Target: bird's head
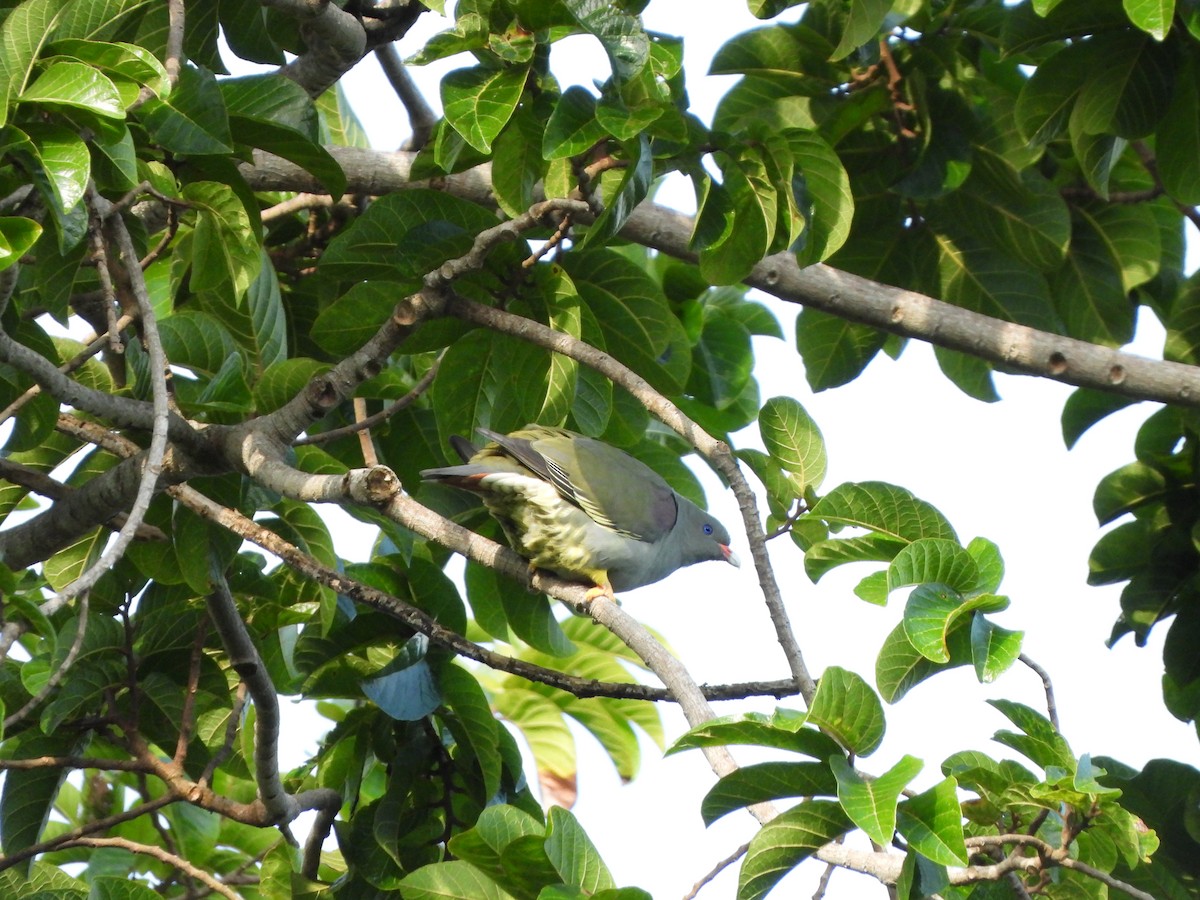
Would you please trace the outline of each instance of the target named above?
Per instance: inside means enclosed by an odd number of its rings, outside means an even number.
[[[680,502],[680,527],[676,529],[681,535],[683,550],[686,560],[685,565],[706,560],[724,560],[736,567],[740,566],[740,560],[730,546],[731,540],[728,530],[717,520],[707,512],[687,502]]]

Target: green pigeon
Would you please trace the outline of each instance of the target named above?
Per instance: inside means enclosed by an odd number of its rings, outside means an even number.
[[[422,478],[478,493],[491,514],[499,521],[512,547],[530,561],[531,568],[547,570],[569,580],[594,584],[593,596],[628,590],[658,581],[679,568],[708,560],[724,560],[738,567],[726,528],[701,508],[672,489],[662,477],[639,460],[603,442],[564,429],[531,425],[507,435],[479,429],[491,442],[480,450],[461,436],[450,439],[465,465],[422,470]]]

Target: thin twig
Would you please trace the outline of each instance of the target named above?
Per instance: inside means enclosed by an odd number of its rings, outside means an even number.
[[[231,900],[241,900],[241,896],[209,873],[195,866],[185,859],[160,847],[139,843],[123,838],[112,837],[104,838],[81,837],[62,843],[58,849],[69,849],[74,847],[111,848],[121,849],[134,853],[150,856],[175,868],[186,875],[202,883],[212,891]]]
[[[89,187],[89,200],[95,213],[105,220],[104,226],[117,255],[115,261],[107,256],[101,263],[122,267],[136,301],[149,360],[153,413],[150,445],[143,463],[141,482],[124,526],[97,561],[43,605],[43,611],[47,616],[77,595],[90,589],[124,554],[144,518],[156,491],[166,451],[170,413],[166,382],[167,362],[158,332],[155,315],[132,241],[119,213],[108,217],[109,204],[95,189],[94,185]]]
[[[46,682],[38,692],[18,710],[3,720],[2,732],[7,732],[41,704],[56,688],[68,672],[78,656],[85,638],[89,607],[89,592],[85,591],[78,596],[78,613],[75,637],[67,653],[59,667],[51,673]]]
[[[689,893],[684,896],[683,900],[694,900],[702,889],[716,878],[722,871],[745,855],[748,850],[749,844],[747,843],[742,845],[726,858],[717,863],[704,877],[697,881]]]
[[[292,442],[294,446],[325,443],[372,427],[386,420],[396,413],[411,405],[429,388],[437,374],[443,354],[438,356],[428,372],[403,396],[396,400],[380,411],[348,425],[299,438]]]
[[[1053,686],[1049,673],[1035,661],[1022,652],[1018,658],[1021,662],[1038,674],[1043,683],[1046,699],[1048,717],[1055,730],[1060,732],[1060,726]]]
[[[358,430],[358,436],[362,458],[365,466],[372,467],[378,464],[378,457],[368,427],[363,427]],[[352,404],[356,424],[365,421],[368,417],[366,410],[366,399],[361,397],[354,397]]]
[[[291,197],[263,210],[260,216],[264,224],[307,210],[334,207],[333,199],[331,195],[301,192]]]
[[[174,87],[178,82],[183,54],[184,33],[185,25],[185,13],[183,0],[168,0],[167,4],[168,12],[168,30],[164,65],[170,84]]]
[[[121,824],[148,814],[152,814],[173,803],[180,802],[182,798],[169,794],[147,803],[142,803],[122,812],[86,823],[68,832],[9,853],[0,858],[0,870],[4,870],[20,863],[27,859],[58,849],[65,843],[99,832],[104,832]]]

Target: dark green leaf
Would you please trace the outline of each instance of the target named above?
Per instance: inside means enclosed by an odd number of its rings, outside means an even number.
[[[781,878],[820,847],[849,830],[853,825],[836,802],[822,800],[808,800],[782,813],[764,826],[751,840],[739,873],[737,900],[757,900],[767,894]]]
[[[732,811],[758,803],[782,798],[824,796],[833,796],[837,791],[837,785],[828,765],[823,762],[768,762],[743,766],[723,777],[709,790],[701,804],[701,813],[706,826]],[[840,757],[833,757],[834,761],[840,761]]]
[[[905,489],[881,482],[864,482],[840,485],[818,501],[811,511],[814,516],[835,523],[866,528],[886,537],[908,542],[924,538],[958,539],[945,517],[931,505],[917,498]]]

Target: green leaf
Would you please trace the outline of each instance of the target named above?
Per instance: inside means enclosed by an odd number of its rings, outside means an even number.
[[[998,731],[993,739],[1021,753],[1044,769],[1055,766],[1072,773],[1076,770],[1076,760],[1066,741],[1047,718],[1026,705],[1012,701],[996,699],[987,701],[1021,730],[1021,734],[1008,731]]]
[[[320,312],[312,326],[310,336],[324,350],[334,356],[345,356],[360,348],[375,333],[391,314],[398,298],[394,284],[377,281],[362,281],[355,284]]]
[[[943,201],[952,216],[988,246],[1000,248],[1017,259],[1038,270],[1048,271],[1060,264],[1071,238],[1071,222],[1068,208],[1054,184],[1032,171],[1022,171],[1002,157],[983,148],[975,148],[971,173],[962,186]]]
[[[47,55],[65,56],[73,58],[116,76],[150,88],[158,97],[164,97],[171,91],[168,76],[162,63],[147,49],[132,43],[110,42],[69,38],[55,41],[46,48]]]
[[[886,772],[878,777],[864,776],[855,771],[846,760],[840,757],[831,757],[830,762],[837,785],[838,800],[853,823],[863,830],[874,843],[884,846],[891,845],[896,826],[896,805],[902,791],[923,767],[923,762],[914,757],[906,755]]]
[[[802,266],[825,260],[841,248],[849,237],[855,206],[848,175],[837,153],[815,132],[788,129],[786,135],[797,169],[797,201],[804,214],[805,226],[797,253],[797,262]]]
[[[1008,607],[1007,598],[990,595],[978,595],[965,600],[956,592],[940,584],[923,584],[912,590],[906,605],[903,623],[905,633],[912,644],[923,656],[936,663],[948,663],[951,658],[950,636],[961,619],[977,611],[999,611]]]
[[[560,778],[566,779],[574,777],[576,770],[575,744],[574,739],[564,720],[560,708],[550,699],[532,690],[513,687],[509,687],[494,696],[495,710],[520,730],[532,752],[539,771],[547,771]]]
[[[604,0],[562,0],[562,4],[580,26],[599,40],[608,55],[615,79],[619,81],[628,81],[638,74],[647,63],[650,53],[650,43],[639,18]]]
[[[435,710],[442,702],[429,664],[425,657],[428,641],[423,635],[414,635],[399,650],[394,660],[373,677],[362,682],[362,692],[391,718],[400,721],[420,721]]]
[[[819,541],[811,546],[805,554],[805,570],[810,579],[816,582],[833,568],[847,563],[871,561],[889,561],[908,543],[891,536],[871,533],[851,538],[833,538]]]
[[[448,446],[451,435],[470,435],[479,427],[508,433],[530,422],[543,405],[550,363],[546,352],[516,338],[486,330],[476,330],[461,338],[448,348],[442,360],[443,371],[459,373],[457,378],[437,378],[429,394],[433,399],[441,445]],[[528,594],[519,589],[527,601]]]
[[[523,91],[528,71],[523,67],[508,67],[500,69],[492,69],[476,66],[449,72],[441,82],[441,95],[447,121],[473,148],[484,153],[490,152],[493,142],[512,116]]]
[[[535,200],[535,186],[545,175],[548,163],[540,151],[546,121],[539,118],[532,105],[524,103],[515,113],[507,126],[496,138],[493,144],[492,184],[498,204],[512,218],[528,210]]]
[[[47,581],[53,589],[60,591],[84,573],[92,563],[99,559],[110,535],[107,529],[99,528],[86,533],[64,548],[55,553],[46,560],[43,573]]]
[[[1123,0],[1123,7],[1131,22],[1161,43],[1170,29],[1175,10],[1175,0]]]
[[[741,398],[752,377],[754,358],[750,332],[736,317],[719,308],[705,305],[702,331],[692,350],[693,363],[688,384],[688,392],[698,400],[719,409],[726,409]]]
[[[796,345],[804,364],[805,377],[813,391],[817,392],[846,384],[856,379],[884,345],[888,335],[877,329],[849,321],[805,306],[796,320]]]
[[[897,625],[885,640],[876,662],[876,683],[883,699],[889,703],[896,703],[915,686],[940,671],[970,663],[972,659],[967,618],[959,618],[946,635],[946,644],[949,650],[949,662],[937,663],[930,660],[915,648],[907,636],[903,622]]]
[[[496,224],[495,216],[476,204],[439,191],[415,189],[389,194],[373,202],[364,214],[331,242],[320,261],[320,271],[353,284],[366,280],[408,283],[419,279],[449,259],[468,251],[477,232]],[[395,302],[404,295],[396,290]]]
[[[1099,523],[1104,525],[1124,515],[1161,499],[1170,492],[1164,474],[1152,465],[1141,462],[1132,462],[1104,477],[1098,485],[1093,500],[1093,507]]]
[[[1043,330],[1057,331],[1057,316],[1053,310],[1049,288],[1045,279],[1040,273],[998,251],[972,242],[954,241],[937,234],[936,239],[939,251],[939,272],[943,299],[967,309],[1007,321],[1013,321]]]
[[[605,181],[603,211],[586,233],[578,248],[594,246],[617,234],[625,224],[636,207],[648,196],[654,174],[653,157],[648,137],[644,133],[635,140],[628,141],[622,145],[626,152],[626,165],[620,173],[620,180],[615,190],[610,191]]]
[[[424,866],[403,878],[400,884],[405,900],[511,900],[511,896],[500,888],[496,883],[466,861],[454,860]]]
[[[34,220],[22,217],[0,217],[0,272],[18,262],[36,243],[42,232],[41,226]]]
[[[1080,91],[1094,64],[1101,56],[1094,41],[1083,41],[1070,43],[1041,63],[1023,86],[1015,104],[1014,114],[1019,131],[1025,140],[1037,146],[1045,144],[1065,130]]]
[[[199,374],[216,375],[228,357],[236,353],[236,345],[224,325],[209,314],[194,310],[183,310],[161,320],[159,324],[164,350],[172,364],[187,368]]]
[[[502,760],[499,748],[498,730],[500,726],[493,715],[486,695],[475,677],[456,664],[445,664],[438,674],[437,682],[444,703],[455,715],[463,730],[463,735],[479,766],[484,785],[484,795],[489,799],[495,796],[500,786],[502,771]]]
[[[36,60],[45,42],[49,39],[67,4],[66,0],[30,0],[14,7],[0,24],[0,127],[7,123],[13,100],[23,92]]]
[[[822,846],[850,829],[852,825],[838,803],[825,800],[808,800],[784,812],[766,824],[751,840],[739,873],[737,899],[742,900],[758,900],[766,895],[784,875]]]
[[[1106,392],[1083,388],[1077,388],[1068,398],[1064,405],[1062,415],[1062,427],[1064,442],[1068,450],[1072,449],[1081,436],[1093,425],[1110,415],[1136,402],[1129,398]]]
[[[885,729],[885,719],[880,699],[860,675],[832,665],[821,675],[808,717],[810,722],[830,734],[858,756],[869,756],[882,742]]]
[[[838,44],[829,58],[833,61],[841,60],[863,45],[873,40],[878,35],[893,4],[893,0],[850,0],[848,15]]]
[[[991,683],[1015,662],[1020,654],[1024,632],[1007,630],[992,623],[982,615],[978,615],[973,618],[971,630],[971,641],[973,660],[978,680],[982,683]]]
[[[1051,278],[1051,290],[1068,334],[1079,339],[1112,347],[1122,346],[1132,339],[1135,322],[1135,305],[1130,302],[1116,261],[1095,222],[1082,210],[1075,220],[1070,249],[1062,266]]]
[[[798,402],[788,397],[775,397],[764,403],[759,415],[759,430],[768,453],[785,470],[794,474],[801,491],[818,488],[823,480],[827,465],[826,448],[818,426]]]
[[[912,848],[934,862],[944,865],[967,865],[969,860],[963,833],[962,816],[957,797],[957,781],[952,777],[948,777],[932,788],[900,804],[897,808],[897,821],[900,832]]]
[[[30,168],[35,181],[58,215],[62,216],[73,210],[82,199],[91,175],[91,158],[86,143],[71,129],[51,123],[31,123],[24,128],[30,140],[28,144],[22,143],[12,148],[15,155],[23,158],[28,152]]]
[[[777,191],[767,176],[760,152],[754,147],[743,147],[737,156],[721,153],[715,156],[724,177],[724,183],[711,185],[696,220],[697,233],[693,238],[693,245],[700,249],[701,274],[713,285],[735,284],[745,278],[766,253],[772,241],[776,224]],[[720,224],[716,231],[718,238],[701,237],[701,228],[714,221]]]
[[[197,216],[191,248],[192,252],[191,285],[193,291],[217,291],[229,305],[238,305],[251,282],[257,277],[263,262],[263,254],[242,201],[229,186],[217,182],[197,181],[183,187],[182,198],[194,207]]]
[[[46,824],[57,794],[67,772],[66,768],[38,767],[30,769],[9,770],[5,775],[3,791],[0,795],[0,839],[7,855],[14,854],[37,843]],[[34,758],[71,752],[70,745],[61,738],[31,734],[5,741],[4,754],[6,758]],[[28,873],[30,860],[19,865],[18,871]]]
[[[802,713],[779,708],[774,714],[751,713],[717,718],[693,728],[678,739],[667,751],[667,755],[688,749],[735,744],[756,745],[800,753],[822,761],[843,751],[832,738],[811,727],[804,727],[807,717]]]
[[[828,765],[823,762],[768,762],[744,766],[724,776],[708,792],[701,803],[701,814],[706,826],[732,811],[758,803],[782,798],[824,796],[834,796],[838,788]],[[832,760],[841,761],[836,755]]]
[[[233,146],[228,117],[221,92],[212,74],[189,66],[183,66],[176,89],[165,99],[151,98],[139,108],[138,114],[154,141],[168,151],[187,155],[232,153]]]
[[[92,66],[70,61],[59,61],[51,64],[42,73],[19,97],[20,103],[31,103],[80,109],[106,118],[123,120],[125,116],[124,106],[117,88],[109,78]]]
[[[691,362],[690,354],[684,348],[690,345],[682,324],[672,312],[658,283],[639,266],[612,250],[601,249],[565,255],[562,262],[586,306],[598,322],[606,351],[636,371],[661,391],[670,394],[680,393],[686,381]]]
[[[1185,60],[1178,77],[1171,102],[1159,125],[1155,142],[1155,151],[1158,171],[1167,194],[1175,201],[1190,206],[1200,204],[1200,169],[1193,164],[1200,155],[1200,71],[1194,58],[1189,55]]]
[[[1091,205],[1078,208],[1078,213],[1085,217],[1117,266],[1124,289],[1128,292],[1154,278],[1159,272],[1165,249],[1153,209],[1143,205],[1131,204],[1105,204],[1098,206]]]
[[[977,537],[968,544],[967,551],[975,561],[980,576],[974,587],[978,590],[986,592],[994,592],[999,589],[1004,575],[1004,563],[998,547],[995,543],[985,538]]]
[[[997,402],[1000,398],[992,379],[992,366],[978,357],[940,347],[934,347],[935,357],[939,367],[949,380],[969,397],[987,403]]]
[[[554,868],[566,884],[580,888],[586,896],[601,891],[615,888],[615,882],[592,842],[572,814],[565,809],[555,806],[550,809],[548,835],[545,841],[545,851]]]
[[[597,120],[595,99],[584,87],[572,86],[567,89],[558,100],[547,122],[542,140],[542,154],[546,161],[576,156],[589,149],[605,136],[604,130]]]
[[[1172,95],[1175,76],[1175,61],[1172,51],[1143,34],[1128,32],[1097,36],[1093,39],[1103,47],[1104,64],[1093,70],[1081,90],[1072,115],[1080,117],[1079,128],[1087,134],[1114,134],[1131,140],[1147,136],[1154,130],[1165,114]]]
[[[956,541],[957,537],[946,518],[931,505],[915,497],[906,489],[882,482],[846,483],[835,488],[812,508],[812,516],[834,523],[862,527],[892,539],[909,542],[924,538],[940,538]]]
[[[966,592],[976,587],[981,576],[973,557],[955,541],[940,539],[920,539],[906,546],[893,558],[887,573],[889,593],[903,586],[933,582],[938,582],[958,591]]]

